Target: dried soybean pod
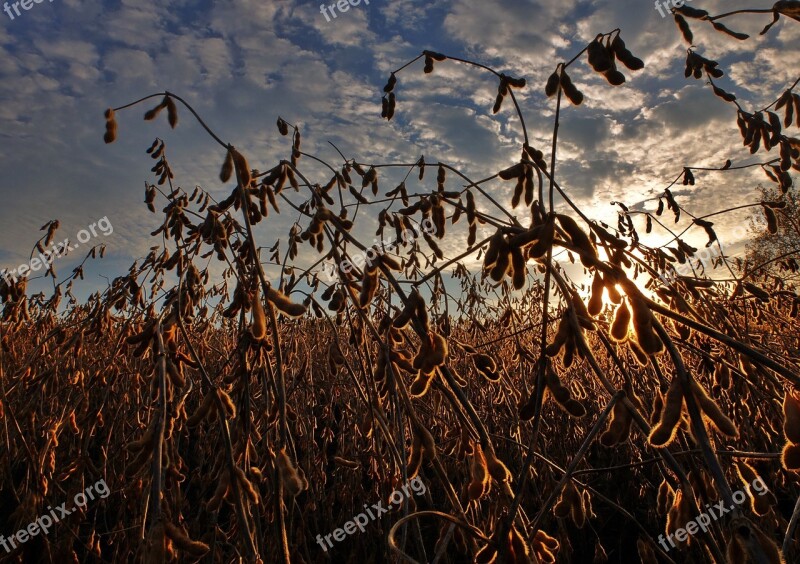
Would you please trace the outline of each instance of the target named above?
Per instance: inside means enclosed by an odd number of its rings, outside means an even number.
[[[783,429],[786,439],[795,444],[800,444],[800,397],[795,390],[786,389],[783,405],[784,421]]]
[[[499,257],[504,242],[503,233],[499,230],[490,238],[488,246],[484,255],[483,269],[488,270],[496,263]]]
[[[586,520],[586,515],[583,500],[583,498],[572,480],[569,480],[565,486],[565,493],[569,496],[571,504],[570,511],[570,515],[575,525],[580,529],[584,527]]]
[[[145,432],[140,439],[130,442],[126,447],[126,449],[132,452],[137,452],[149,445],[152,441],[154,435],[155,429],[155,418],[145,431]]]
[[[730,438],[734,438],[738,437],[738,429],[731,419],[724,414],[714,400],[709,397],[701,385],[694,379],[691,380],[691,390],[700,407],[706,416],[717,430],[717,431]]]
[[[217,388],[217,393],[221,400],[226,412],[227,417],[231,419],[236,418],[236,408],[234,403],[232,399],[228,393],[224,390],[220,388]]]
[[[479,442],[473,444],[473,452],[470,463],[472,479],[468,486],[468,493],[471,501],[478,500],[488,493],[490,489],[490,477],[485,456]]]
[[[602,300],[604,287],[603,281],[599,271],[596,271],[591,286],[591,294],[587,309],[589,314],[592,316],[597,316],[602,311],[603,299]]]
[[[556,94],[560,84],[560,77],[558,71],[554,71],[549,77],[546,84],[545,88],[545,92],[547,97],[551,97]]]
[[[245,157],[237,150],[231,147],[230,151],[233,161],[235,173],[236,171],[237,180],[242,187],[247,188],[250,184],[252,179],[250,167]]]
[[[556,214],[560,224],[569,237],[572,243],[579,251],[581,255],[581,261],[586,267],[591,267],[597,264],[598,257],[596,248],[588,236],[571,217],[560,214]]]
[[[729,562],[763,562],[767,564],[786,564],[777,545],[770,537],[765,534],[749,520],[743,517],[734,517],[730,522],[731,537],[727,549],[727,555]]]
[[[487,466],[492,479],[500,483],[513,481],[511,473],[504,463],[496,456],[494,452],[491,449],[484,452],[487,462]]]
[[[235,473],[238,481],[242,487],[242,488],[252,503],[257,505],[259,502],[259,496],[257,491],[250,480],[247,477],[242,469],[238,466],[234,466]]]
[[[752,509],[755,514],[761,516],[767,515],[771,509],[772,505],[777,504],[777,500],[772,492],[770,492],[762,478],[759,476],[753,467],[743,460],[738,460],[735,464],[737,472],[744,486],[750,500]],[[761,486],[760,491],[754,491],[753,486],[756,482],[760,482]]]
[[[366,267],[363,274],[361,291],[359,299],[359,304],[362,309],[367,307],[374,297],[379,285],[378,278],[378,272],[376,268],[372,268]]]
[[[206,507],[209,512],[215,512],[220,506],[224,498],[226,497],[229,490],[230,480],[229,472],[226,469],[221,476],[216,489],[211,499],[207,502]]]
[[[545,353],[548,356],[553,357],[559,354],[560,351],[566,342],[571,330],[567,316],[566,315],[562,317],[553,340],[546,348]]]
[[[253,337],[256,341],[262,340],[266,335],[267,328],[266,325],[266,317],[258,291],[257,289],[252,301],[253,306],[252,311],[252,321],[251,330]]]
[[[522,563],[531,561],[530,556],[530,549],[527,543],[517,529],[515,525],[512,525],[511,531],[509,533],[509,554],[513,554],[516,562]]]
[[[618,342],[622,342],[627,338],[630,324],[631,314],[626,302],[624,300],[618,307],[615,313],[615,316],[610,329],[610,335],[612,339]]]
[[[781,461],[783,467],[789,471],[800,471],[800,445],[789,443],[787,443],[782,450]]]
[[[199,407],[187,421],[187,426],[192,427],[196,426],[208,415],[213,411],[216,411],[213,395],[213,392],[208,392],[203,401]]]
[[[182,365],[173,362],[169,358],[166,363],[167,373],[169,377],[171,384],[176,388],[183,388],[186,384],[186,380],[182,372]]]
[[[498,381],[500,377],[497,371],[497,366],[494,360],[491,356],[483,354],[472,355],[473,364],[481,376],[492,382]]]
[[[548,535],[546,532],[540,529],[536,531],[533,539],[532,546],[533,553],[539,561],[547,564],[551,564],[555,563],[556,559],[555,553],[559,550],[559,543],[557,539]]]
[[[174,525],[168,521],[164,521],[165,532],[168,537],[174,541],[177,548],[186,552],[195,557],[200,557],[209,551],[210,547],[206,544],[202,542],[192,540],[188,535],[184,529]]]
[[[435,374],[434,372],[426,373],[420,370],[415,379],[411,384],[409,388],[409,392],[412,397],[417,398],[424,396],[428,391],[433,380]]]
[[[504,239],[498,257],[498,258],[491,270],[489,274],[492,279],[497,282],[501,281],[511,266],[511,255],[506,242]]]
[[[177,126],[178,120],[177,108],[171,96],[165,96],[165,103],[168,113],[168,121],[171,128],[173,129]]]
[[[432,460],[438,457],[437,449],[432,435],[425,427],[416,427],[415,432],[419,434],[423,449],[423,455],[426,460]]]
[[[555,233],[555,222],[553,216],[548,216],[542,227],[539,237],[528,249],[528,255],[530,258],[537,259],[544,257],[552,246]]]
[[[648,439],[651,445],[658,447],[663,447],[667,445],[674,439],[681,416],[684,399],[682,388],[678,379],[674,378],[666,394],[659,422],[652,430]]]
[[[303,476],[300,474],[284,448],[279,453],[277,457],[277,465],[281,480],[284,484],[286,493],[293,497],[295,497],[309,486]]]
[[[521,248],[512,248],[511,253],[512,274],[513,285],[516,290],[522,289],[524,287],[526,278],[527,270],[525,264],[525,260]]]
[[[714,375],[714,383],[723,389],[730,389],[731,385],[731,373],[726,363],[721,359],[715,364]]]
[[[637,551],[641,561],[641,564],[658,564],[658,561],[656,557],[655,552],[653,548],[650,543],[641,538],[637,539]]]
[[[282,313],[291,318],[301,317],[306,311],[306,307],[301,304],[292,302],[287,296],[280,291],[268,286],[267,293],[267,300],[271,303]]]
[[[568,493],[569,486],[571,485],[571,480],[569,480],[562,491],[558,501],[553,508],[554,515],[561,519],[567,518],[570,515],[575,498]]]
[[[657,497],[657,515],[665,515],[667,512],[669,507],[672,503],[674,496],[674,492],[670,484],[664,478],[659,487]]]
[[[632,421],[632,417],[623,401],[618,401],[614,406],[612,413],[612,417],[606,430],[600,437],[601,444],[607,447],[611,447],[624,441],[628,438],[630,431],[630,426]]]
[[[407,464],[408,470],[408,476],[410,480],[417,476],[422,462],[422,442],[417,434],[412,433],[412,443]]]

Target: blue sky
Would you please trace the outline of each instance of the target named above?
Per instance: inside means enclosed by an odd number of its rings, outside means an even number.
[[[144,181],[152,181],[152,162],[144,152],[156,136],[163,138],[179,184],[190,192],[198,184],[221,199],[231,191],[217,179],[224,154],[183,109],[178,129],[170,130],[163,118],[147,124],[141,118],[148,105],[118,114],[119,140],[110,146],[103,143],[103,110],[165,89],[185,97],[221,137],[246,153],[252,166],[264,170],[288,155],[289,147],[274,125],[278,115],[302,128],[303,149],[338,164],[332,143],[361,162],[414,162],[422,155],[460,167],[471,179],[488,176],[518,159],[521,133],[508,106],[495,117],[490,112],[498,84],[487,74],[450,62],[437,63],[434,73],[423,75],[421,61],[399,75],[397,117],[388,123],[380,118],[380,92],[390,72],[426,49],[475,60],[528,80],[528,87],[518,93],[534,146],[547,149],[552,132],[553,102],[543,95],[544,84],[557,63],[575,55],[595,34],[619,27],[629,48],[646,63],[644,71],[626,72],[627,84],[613,89],[583,62],[569,72],[587,97],[582,107],[566,106],[561,119],[558,176],[569,193],[593,217],[616,223],[611,200],[652,208],[652,199],[686,166],[720,166],[729,156],[738,165],[753,159],[741,145],[733,108],[714,96],[705,82],[682,78],[686,47],[671,18],[662,18],[651,2],[629,0],[585,2],[555,0],[465,1],[370,0],[327,22],[316,2],[283,1],[167,2],[45,0],[13,19],[0,12],[0,270],[24,263],[45,222],[59,218],[62,239],[107,216],[115,233],[92,240],[107,244],[106,259],[87,268],[80,294],[104,287],[108,278],[122,274],[157,241],[148,236],[161,222],[142,204]],[[800,67],[800,24],[782,19],[765,37],[757,35],[770,16],[730,18],[726,25],[751,34],[751,39],[740,43],[694,22],[697,52],[719,61],[726,74],[719,82],[749,108],[769,104],[794,80]],[[674,191],[698,215],[753,200],[764,173],[756,170],[733,174],[698,173],[696,186]],[[285,212],[259,224],[259,242],[266,246],[285,234],[295,217]],[[741,7],[770,7],[772,2],[694,1],[689,4],[716,13]],[[513,184],[495,182],[490,189],[499,202],[510,203]],[[80,251],[56,263],[58,272],[67,273],[84,255]],[[463,250],[463,241],[451,240],[442,247],[451,257]],[[300,263],[318,258],[307,247]],[[382,190],[394,187],[392,175],[382,180]],[[706,235],[700,229],[692,242],[704,244]]]

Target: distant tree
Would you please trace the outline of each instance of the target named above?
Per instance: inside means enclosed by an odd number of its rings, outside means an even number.
[[[795,187],[789,188],[785,195],[781,193],[780,188],[776,186],[767,187],[759,185],[761,206],[752,208],[753,212],[748,216],[748,226],[751,236],[746,248],[746,261],[743,267],[749,271],[757,268],[756,278],[770,277],[795,282],[800,281],[800,210],[798,199],[800,195]],[[785,206],[781,208],[768,205],[768,203],[785,202]]]

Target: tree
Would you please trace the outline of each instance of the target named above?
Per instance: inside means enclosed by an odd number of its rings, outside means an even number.
[[[752,236],[746,247],[746,256],[743,268],[750,273],[756,270],[755,276],[760,277],[775,278],[785,281],[800,281],[800,264],[797,259],[800,254],[800,211],[797,188],[792,187],[783,195],[778,186],[767,187],[759,185],[761,207],[755,207],[748,218],[749,230]]]

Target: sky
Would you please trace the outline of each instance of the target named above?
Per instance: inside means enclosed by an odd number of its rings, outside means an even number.
[[[183,96],[222,139],[233,144],[261,171],[288,157],[291,143],[274,126],[278,115],[301,128],[303,150],[340,167],[341,159],[333,146],[363,163],[413,163],[423,154],[427,162],[445,161],[475,180],[489,176],[518,160],[522,132],[508,102],[496,116],[490,113],[498,84],[491,74],[449,61],[437,62],[433,74],[423,74],[421,60],[398,74],[396,117],[389,122],[380,118],[382,88],[391,72],[427,49],[475,61],[527,81],[527,87],[516,91],[533,144],[548,154],[553,132],[554,100],[544,96],[544,84],[558,62],[569,60],[597,34],[618,28],[629,49],[646,63],[643,71],[626,71],[626,84],[612,88],[582,60],[570,67],[570,76],[586,96],[581,107],[565,104],[560,119],[557,178],[569,195],[591,217],[616,225],[615,199],[635,209],[655,209],[657,195],[687,166],[719,167],[730,157],[735,166],[765,159],[742,148],[733,107],[714,96],[705,81],[683,78],[686,47],[671,17],[662,17],[652,2],[637,0],[592,1],[556,0],[467,1],[365,0],[327,19],[318,3],[289,0],[169,2],[30,0],[29,10],[0,12],[0,268],[15,268],[26,261],[44,223],[60,220],[58,242],[103,219],[113,226],[113,233],[99,233],[85,244],[106,244],[105,259],[88,263],[76,295],[101,289],[160,241],[150,236],[163,217],[149,212],[143,202],[145,182],[154,181],[145,150],[156,136],[164,139],[177,184],[190,192],[198,184],[220,200],[231,192],[217,177],[225,153],[181,107],[179,126],[171,131],[163,117],[147,123],[141,118],[150,103],[117,113],[118,141],[105,145],[103,111],[164,90]],[[765,37],[758,34],[770,15],[725,18],[727,26],[752,35],[746,42],[737,41],[692,21],[697,52],[720,63],[726,74],[718,83],[751,109],[772,103],[798,76],[800,24],[782,18]],[[673,194],[696,215],[757,200],[757,184],[769,181],[757,168],[734,173],[698,172],[696,186],[675,186]],[[258,243],[269,248],[297,219],[285,209],[258,225]],[[688,4],[714,14],[743,7],[769,8],[773,2],[694,0]],[[719,237],[735,250],[743,245],[742,214],[719,220]],[[508,207],[514,184],[497,181],[487,186],[493,197]],[[86,247],[56,261],[62,277],[84,258]],[[463,239],[443,243],[445,256],[454,256],[464,250]],[[689,242],[701,247],[707,238],[699,227],[686,235]],[[380,177],[383,193],[398,184],[396,172]],[[329,180],[320,167],[303,163],[320,184]],[[434,174],[421,184],[409,183],[412,191],[435,188]],[[317,260],[316,252],[305,246],[298,262]],[[52,284],[36,279],[28,288],[52,288]],[[519,207],[513,212],[527,224],[527,212]]]

